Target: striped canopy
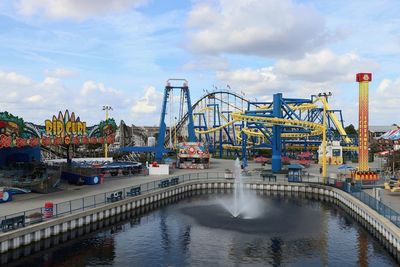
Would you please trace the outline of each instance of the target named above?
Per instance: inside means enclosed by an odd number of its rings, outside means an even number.
[[[400,138],[400,129],[396,129],[394,130],[390,130],[382,135],[380,138],[382,139],[393,140],[399,140]]]

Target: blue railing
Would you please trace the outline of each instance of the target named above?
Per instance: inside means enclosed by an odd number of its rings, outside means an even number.
[[[399,227],[400,227],[400,214],[382,202],[378,200],[372,196],[362,191],[358,192],[355,192],[351,193],[352,195],[377,212],[388,219],[394,224]]]

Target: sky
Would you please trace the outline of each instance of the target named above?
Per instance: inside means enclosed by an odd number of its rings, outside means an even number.
[[[74,112],[90,125],[104,119],[103,105],[110,105],[113,109],[110,114],[117,121],[123,120],[128,124],[153,126],[159,124],[163,92],[166,80],[170,78],[184,78],[188,80],[192,101],[202,97],[204,89],[211,91],[215,87],[245,92],[248,99],[269,100],[274,93],[282,92],[285,97],[307,98],[321,92],[332,92],[331,106],[342,110],[345,124],[357,124],[358,100],[358,86],[354,76],[359,72],[373,72],[373,80],[370,84],[370,125],[389,125],[400,122],[396,115],[400,113],[400,0],[360,1],[296,0],[176,0],[172,1],[154,0],[0,0],[0,111],[8,111],[31,122],[41,124],[59,111],[67,109]]]

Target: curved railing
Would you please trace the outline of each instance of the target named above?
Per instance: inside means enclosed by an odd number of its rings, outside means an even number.
[[[133,185],[111,191],[88,196],[54,204],[53,214],[52,218],[57,218],[66,214],[70,214],[86,210],[92,208],[104,206],[110,203],[107,200],[116,192],[122,192],[121,200],[122,199],[133,197],[126,193],[130,192],[134,188],[140,187],[140,193],[142,194],[147,193],[168,187],[176,184],[177,183],[171,184],[167,183],[167,187],[159,185],[164,181],[174,179],[178,184],[189,181],[205,181],[213,179],[226,179],[225,172],[204,172],[202,173],[193,173],[176,176],[172,176],[162,179],[140,184]],[[400,227],[400,214],[388,206],[362,191],[355,191],[353,187],[348,183],[344,188],[341,183],[337,183],[337,179],[328,178],[326,183],[324,183],[324,177],[306,176],[302,178],[302,183],[307,183],[331,186],[344,190],[389,220],[398,227]],[[0,217],[0,221],[12,218],[23,216],[27,219],[28,224],[33,214],[44,214],[44,207],[39,207],[37,208],[23,211]],[[285,177],[278,177],[275,183],[265,180],[266,183],[277,184],[290,184]],[[256,174],[257,175],[245,176],[244,181],[264,180],[260,175]]]

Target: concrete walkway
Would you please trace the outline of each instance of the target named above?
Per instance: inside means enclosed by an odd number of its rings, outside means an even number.
[[[65,190],[44,194],[32,193],[13,196],[13,201],[1,204],[0,205],[0,217],[12,214],[42,207],[46,201],[52,201],[54,204],[68,201],[99,194],[103,194],[107,192],[112,192],[123,188],[155,181],[168,177],[165,175],[154,175],[152,176],[122,176],[105,178],[105,184],[91,186],[87,185],[79,186],[64,184],[62,186]],[[210,172],[223,172],[227,169],[233,169],[234,162],[231,160],[227,160],[213,159],[210,169],[204,170],[197,170],[177,169],[173,170],[170,176],[175,175],[180,175],[193,173]]]
[[[42,194],[32,193],[21,195],[14,195],[13,201],[1,204],[0,205],[0,217],[12,214],[42,207],[46,201],[50,201],[54,203],[59,203],[100,194],[111,192],[136,185],[160,180],[169,176],[152,176],[132,176],[124,177],[122,176],[106,178],[105,183],[101,185],[90,186],[86,185],[82,186],[63,184],[63,188],[64,190],[47,194]],[[212,159],[210,169],[204,170],[186,170],[176,169],[172,171],[171,175],[180,175],[194,173],[217,172],[223,172],[227,169],[234,170],[234,160]],[[394,206],[400,213],[400,193],[399,196],[391,196],[385,197],[385,203],[388,203],[388,206]],[[256,170],[272,168],[269,166],[262,166],[258,163],[249,162],[248,170],[251,172],[258,172]],[[320,166],[317,164],[312,164],[310,167],[304,170],[312,176],[319,176],[319,170]],[[339,171],[335,165],[328,165],[327,168],[328,176],[332,173],[343,173],[343,171]],[[278,180],[282,180],[283,181],[287,179],[284,175],[277,175]],[[315,178],[315,182],[317,182],[318,178]]]

